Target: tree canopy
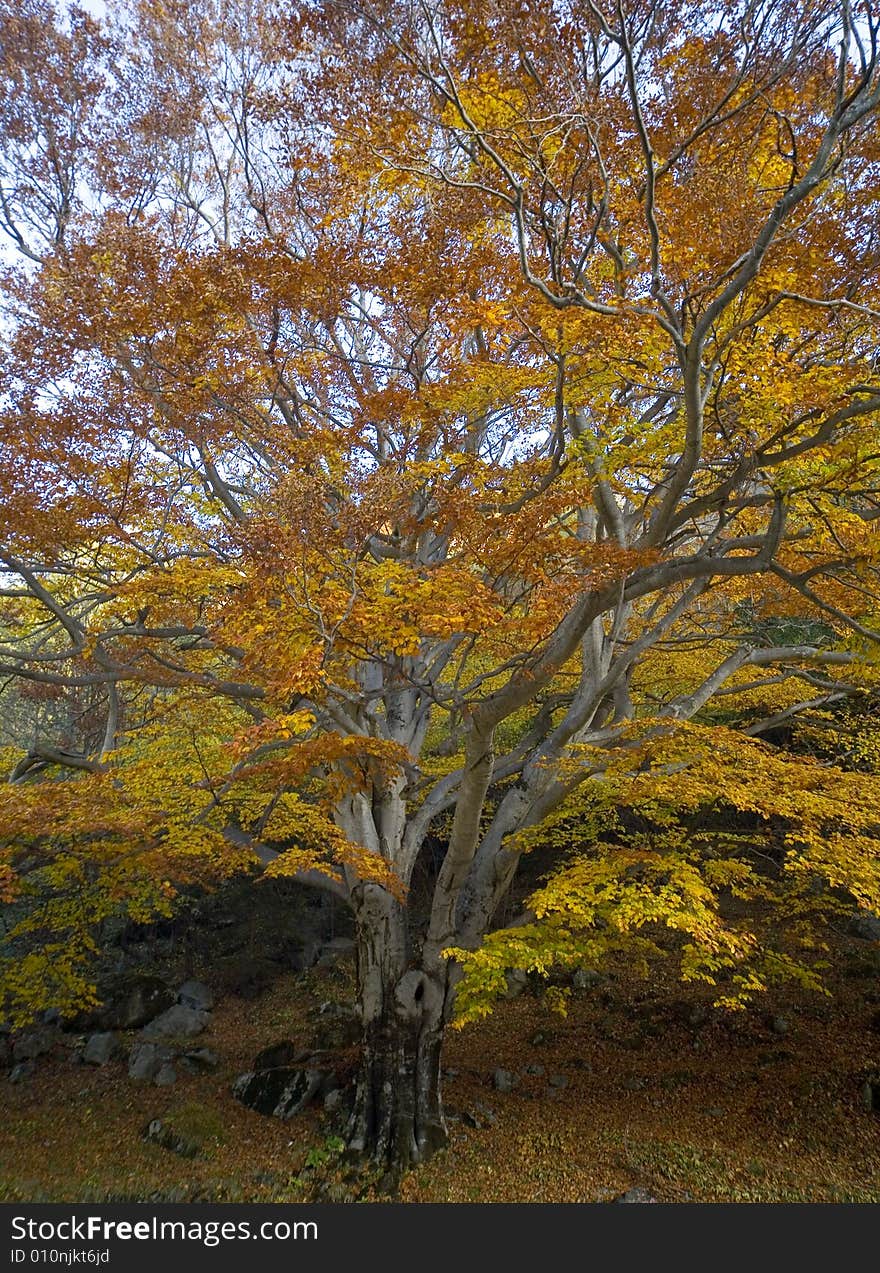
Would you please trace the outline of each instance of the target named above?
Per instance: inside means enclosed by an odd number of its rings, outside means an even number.
[[[247,870],[302,879],[344,898],[356,914],[365,1059],[351,1143],[397,1160],[418,1160],[443,1140],[438,1073],[443,1025],[487,1011],[508,970],[658,955],[657,932],[676,934],[683,975],[714,981],[731,1006],[781,975],[816,982],[813,915],[847,897],[880,909],[876,763],[841,766],[773,747],[774,732],[866,700],[878,689],[880,182],[880,16],[874,4],[775,0],[563,2],[128,0],[106,22],[47,0],[0,1],[0,226],[6,234],[0,399],[0,670],[8,743],[0,888],[15,917],[4,972],[7,1010],[19,1020],[43,1005],[72,1010],[91,996],[88,962],[106,916],[166,912],[180,887]],[[549,841],[568,853],[512,927],[496,921],[523,852]],[[728,891],[772,907],[804,958],[780,947],[769,925],[723,918],[718,899]],[[412,875],[431,835],[445,846],[424,916],[410,906]]]

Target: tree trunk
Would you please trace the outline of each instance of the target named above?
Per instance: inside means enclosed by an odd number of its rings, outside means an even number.
[[[446,985],[420,969],[408,968],[405,917],[398,903],[377,886],[366,884],[362,901],[358,906],[358,990],[363,1029],[362,1056],[353,1109],[347,1131],[349,1150],[386,1168],[395,1178],[409,1167],[424,1161],[448,1141],[440,1090],[440,1061],[445,1020]]]

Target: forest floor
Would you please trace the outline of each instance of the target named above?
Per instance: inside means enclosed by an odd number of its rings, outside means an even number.
[[[880,1202],[880,1113],[866,1108],[864,1077],[880,1066],[880,946],[846,941],[838,954],[833,999],[798,991],[766,996],[752,1009],[734,1015],[711,1009],[711,992],[687,990],[673,980],[634,981],[621,973],[593,989],[573,993],[568,1017],[560,1018],[528,991],[501,1005],[487,1021],[451,1032],[444,1056],[444,1095],[453,1118],[449,1148],[404,1179],[398,1197],[406,1202],[603,1202],[636,1185],[667,1202]],[[1,1080],[0,1199],[11,1201],[301,1201],[312,1197],[319,1177],[327,1200],[347,1198],[337,1141],[320,1107],[284,1122],[257,1114],[234,1101],[229,1086],[260,1049],[284,1036],[307,1044],[308,1024],[319,1002],[351,996],[351,968],[341,965],[283,977],[255,1002],[229,996],[219,1002],[208,1031],[197,1040],[219,1053],[220,1067],[210,1075],[181,1074],[174,1087],[136,1086],[120,1061],[98,1069],[50,1058],[23,1084]],[[142,1129],[157,1117],[199,1137],[203,1150],[191,1161],[143,1140]],[[495,1091],[492,1074],[500,1067],[518,1076],[512,1092]]]

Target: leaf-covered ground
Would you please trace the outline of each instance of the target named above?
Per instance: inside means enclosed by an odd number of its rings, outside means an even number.
[[[633,1186],[643,1186],[661,1201],[880,1201],[880,1115],[865,1108],[862,1092],[865,1073],[880,1066],[880,949],[867,943],[843,942],[833,1000],[779,994],[746,1013],[719,1014],[709,1008],[711,998],[662,981],[632,982],[622,973],[589,990],[574,993],[568,1018],[554,1016],[528,991],[501,1006],[489,1020],[451,1035],[446,1053],[446,1098],[453,1117],[449,1150],[405,1179],[399,1196],[408,1202],[604,1201]],[[73,1065],[61,1055],[44,1061],[28,1083],[1,1082],[4,1117],[0,1129],[0,1197],[10,1200],[300,1200],[314,1196],[316,1181],[328,1181],[323,1197],[348,1197],[330,1124],[319,1109],[284,1123],[249,1112],[230,1097],[230,1083],[261,1047],[284,1036],[308,1043],[310,1014],[321,1000],[346,997],[351,971],[339,967],[282,979],[255,1003],[228,997],[219,1003],[210,1029],[200,1040],[221,1054],[221,1069],[209,1076],[182,1074],[173,1088],[139,1087],[128,1080],[121,1062],[99,1069]],[[202,1154],[190,1162],[140,1138],[146,1122],[163,1117],[202,1140]],[[515,1072],[519,1079],[510,1093],[494,1091],[491,1074],[499,1067]]]

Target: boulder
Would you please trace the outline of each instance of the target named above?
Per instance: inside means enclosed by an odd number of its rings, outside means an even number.
[[[306,1068],[279,1067],[260,1071],[251,1071],[238,1076],[233,1085],[232,1095],[243,1104],[261,1114],[286,1119],[293,1117],[311,1103],[314,1099],[338,1086],[335,1075],[325,1070]]]
[[[156,1043],[138,1039],[132,1047],[128,1064],[128,1075],[132,1080],[142,1082],[152,1082],[163,1065],[173,1059],[173,1053],[168,1049]]]
[[[190,1050],[182,1054],[180,1061],[187,1070],[197,1073],[215,1072],[219,1065],[219,1056],[211,1049],[204,1047]]]
[[[122,1053],[122,1045],[118,1035],[114,1032],[101,1032],[91,1035],[87,1040],[82,1055],[82,1060],[87,1064],[102,1066],[117,1058]]]
[[[290,1039],[283,1039],[264,1049],[255,1057],[252,1065],[255,1072],[284,1067],[289,1067],[304,1058],[303,1050]]]
[[[479,1101],[474,1101],[469,1108],[461,1113],[460,1118],[465,1125],[478,1130],[493,1126],[497,1123],[497,1116],[491,1108]]]
[[[174,1067],[168,1061],[164,1061],[155,1076],[153,1081],[156,1086],[164,1087],[173,1085],[176,1081],[177,1077]]]
[[[516,1077],[511,1071],[501,1068],[499,1068],[494,1071],[492,1078],[493,1088],[500,1093],[508,1093],[512,1091],[516,1083]]]
[[[613,1199],[613,1203],[632,1203],[653,1204],[657,1203],[657,1199],[645,1189],[641,1187],[633,1187]]]
[[[150,1120],[142,1134],[143,1139],[187,1159],[192,1159],[197,1156],[201,1148],[198,1142],[183,1135],[158,1119]]]
[[[9,1074],[9,1081],[12,1083],[19,1083],[28,1080],[36,1072],[36,1066],[34,1060],[25,1060],[14,1065]]]
[[[144,1039],[169,1039],[193,1037],[203,1031],[209,1023],[210,1017],[208,1013],[191,1008],[181,1004],[175,1004],[150,1022],[141,1033]]]
[[[315,1048],[323,1050],[334,1050],[347,1048],[358,1042],[363,1034],[360,1018],[353,1005],[328,1001],[321,1004],[316,1015],[313,1042]]]
[[[272,1115],[286,1087],[297,1071],[289,1067],[278,1067],[266,1070],[246,1072],[237,1076],[232,1085],[232,1094],[234,1098],[256,1112],[268,1116]]]
[[[849,934],[864,941],[880,941],[880,917],[867,910],[858,910],[852,916],[848,928]]]
[[[215,969],[219,983],[227,992],[248,1000],[255,999],[277,980],[281,970],[279,964],[273,960],[263,957],[252,957],[241,955],[235,955],[218,960]]]
[[[528,1039],[529,1044],[536,1047],[551,1046],[557,1044],[557,1032],[551,1029],[538,1029]]]
[[[51,1051],[57,1038],[57,1031],[48,1025],[40,1025],[26,1031],[19,1035],[12,1044],[12,1059],[16,1062],[32,1061],[41,1056]]]
[[[342,1088],[337,1087],[327,1092],[324,1097],[323,1104],[324,1109],[327,1113],[332,1114],[340,1110],[343,1105],[345,1098],[345,1094]]]
[[[587,990],[595,987],[600,984],[603,980],[602,974],[593,969],[583,968],[576,969],[572,977],[572,984],[575,989],[582,990]]]
[[[319,1070],[302,1070],[297,1072],[297,1077],[290,1082],[284,1090],[273,1113],[275,1117],[285,1120],[293,1117],[307,1107],[313,1100],[339,1088],[335,1078]]]
[[[178,1002],[186,1007],[202,1012],[208,1012],[213,1008],[215,999],[213,991],[206,983],[193,979],[185,981],[179,989],[177,995]]]
[[[522,969],[515,968],[506,970],[505,974],[506,988],[503,997],[508,1000],[516,998],[526,989],[528,982],[528,974]]]
[[[168,986],[159,978],[147,975],[139,975],[128,978],[118,985],[99,1014],[100,1024],[106,1029],[138,1029],[146,1025],[174,1004],[175,996]]]

